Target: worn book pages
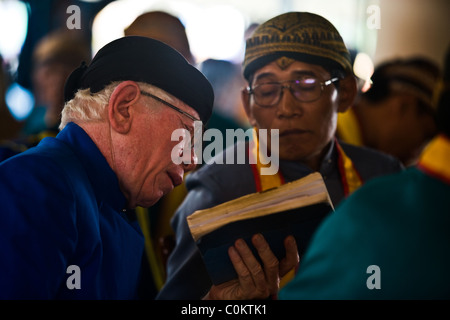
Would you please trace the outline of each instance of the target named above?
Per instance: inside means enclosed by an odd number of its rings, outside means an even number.
[[[229,223],[242,220],[259,217],[310,205],[323,202],[328,203],[333,206],[324,182],[320,173],[315,172],[299,180],[287,183],[275,188],[261,192],[250,194],[230,201],[211,208],[197,211],[188,217],[187,220],[192,235],[195,240]]]

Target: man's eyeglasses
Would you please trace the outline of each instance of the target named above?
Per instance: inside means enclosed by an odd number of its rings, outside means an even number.
[[[184,115],[190,119],[194,121],[202,121],[193,116],[177,107],[166,101],[154,95],[144,91],[141,91],[141,94],[152,98],[162,103],[180,113]]]
[[[256,85],[254,88],[248,87],[247,92],[253,95],[256,104],[262,107],[268,108],[277,105],[280,101],[283,93],[283,89],[289,89],[289,90],[296,100],[303,102],[312,102],[319,99],[325,87],[340,79],[336,77],[321,83],[317,78],[311,77],[306,77],[298,80],[291,80],[280,82],[269,82]]]
[[[186,112],[166,101],[150,93],[141,90],[141,94],[152,98],[165,105],[182,114],[190,119],[194,121],[194,132],[190,132],[190,131],[191,130],[185,129],[186,130],[190,133],[191,137],[190,141],[188,142],[191,144],[186,147],[190,148],[194,148],[197,144],[201,143],[202,136],[204,129],[203,124],[199,127],[196,126],[197,121],[198,122],[202,123],[203,122],[199,119]],[[195,134],[198,129],[200,129],[200,133]]]

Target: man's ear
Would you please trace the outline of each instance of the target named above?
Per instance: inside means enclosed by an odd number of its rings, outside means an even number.
[[[108,117],[112,128],[116,131],[122,134],[126,134],[130,130],[134,112],[133,111],[132,107],[138,100],[140,96],[140,91],[139,87],[136,82],[130,81],[124,81],[119,84],[115,89],[111,95],[108,106]]]
[[[249,122],[252,127],[256,126],[256,120],[255,120],[251,111],[250,102],[250,95],[245,87],[241,92],[241,97],[243,106]]]
[[[338,112],[344,112],[353,105],[357,94],[357,85],[355,77],[352,75],[348,75],[339,81],[339,98]]]

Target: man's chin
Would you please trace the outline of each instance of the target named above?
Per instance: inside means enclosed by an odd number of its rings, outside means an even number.
[[[140,200],[137,205],[141,207],[148,208],[156,204],[166,193],[161,192],[157,194],[159,195],[153,195],[152,198]]]
[[[302,152],[298,152],[300,151],[299,148],[294,148],[291,150],[282,150],[279,152],[279,156],[280,160],[291,161],[302,161],[304,158],[305,160],[305,154]]]
[[[137,207],[148,208],[152,207],[153,205],[157,203],[157,201],[153,201],[149,202],[145,201],[147,202],[142,202],[137,205]]]

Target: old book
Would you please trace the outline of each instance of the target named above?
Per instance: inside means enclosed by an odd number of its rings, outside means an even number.
[[[281,260],[285,255],[285,251],[283,241],[287,235],[293,235],[296,239],[300,257],[303,254],[311,236],[324,217],[334,210],[334,208],[322,176],[316,172],[298,180],[284,184],[276,188],[243,196],[211,208],[196,211],[186,218],[193,238],[196,242],[212,281],[216,285],[233,279],[237,277],[233,266],[228,256],[228,248],[239,238],[244,239],[258,258],[256,251],[251,244],[250,238],[257,233],[261,233],[269,243],[274,254]]]

